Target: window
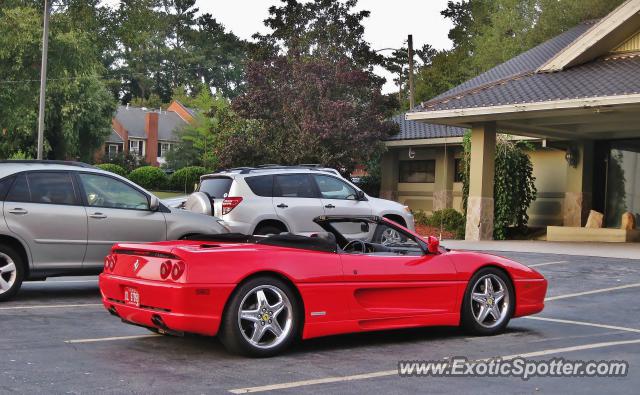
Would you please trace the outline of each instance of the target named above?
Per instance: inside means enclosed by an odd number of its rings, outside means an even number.
[[[456,158],[454,161],[454,182],[463,182],[463,169],[464,163],[462,158]]]
[[[130,140],[129,143],[129,152],[134,155],[143,156],[144,154],[144,142],[140,140]]]
[[[314,177],[320,191],[322,199],[340,199],[345,200],[347,199],[352,200],[356,199],[356,191],[353,187],[342,181],[334,177],[321,175],[315,175]]]
[[[435,183],[435,160],[416,160],[414,161],[400,161],[399,166],[399,182],[404,183]]]
[[[281,197],[304,198],[316,198],[317,196],[310,176],[306,174],[294,174],[290,175],[279,175],[275,176],[274,196]]]
[[[85,192],[88,205],[92,207],[98,207],[126,209],[149,210],[149,205],[147,196],[141,192],[123,182],[110,177],[100,175],[81,173],[79,177]]]
[[[266,175],[268,176],[263,176],[249,177],[245,178],[245,180],[254,194],[264,197],[269,197],[273,196],[273,175]]]
[[[78,199],[75,192],[71,175],[67,173],[44,172],[38,173],[20,174],[17,179],[7,197],[7,201],[67,205],[74,205],[79,203]]]
[[[158,143],[158,157],[160,157],[164,158],[166,155],[171,149],[171,144],[169,143]]]
[[[13,176],[9,176],[2,180],[0,180],[0,201],[4,200],[7,193],[12,184],[14,178]]]
[[[219,199],[226,198],[230,190],[233,179],[226,177],[217,177],[213,178],[207,178],[202,181],[198,189],[200,192],[204,192],[208,194],[210,198],[217,198]]]
[[[109,144],[107,148],[107,153],[109,158],[114,158],[118,153],[118,145],[114,144]]]

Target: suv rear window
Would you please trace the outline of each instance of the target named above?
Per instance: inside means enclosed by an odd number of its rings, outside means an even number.
[[[259,196],[266,197],[273,197],[273,175],[267,175],[265,176],[260,176],[250,177],[244,178],[253,193]]]
[[[233,181],[231,178],[222,177],[218,178],[207,178],[202,180],[199,187],[198,191],[207,193],[211,198],[224,198],[229,192],[231,185]]]

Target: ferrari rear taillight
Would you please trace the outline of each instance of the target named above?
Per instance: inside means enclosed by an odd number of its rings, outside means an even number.
[[[241,197],[227,197],[223,200],[222,205],[222,215],[225,215],[232,211],[232,210],[242,202],[243,198]]]
[[[167,260],[161,264],[160,270],[160,274],[162,279],[167,279],[171,273],[172,271],[172,265],[171,261]]]
[[[115,268],[116,262],[117,259],[115,255],[108,255],[105,257],[104,270],[106,272],[113,272]]]
[[[181,277],[184,272],[185,268],[185,266],[184,262],[180,261],[173,265],[173,267],[171,275],[173,280],[177,280]]]

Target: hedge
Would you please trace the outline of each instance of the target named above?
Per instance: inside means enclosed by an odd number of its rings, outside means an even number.
[[[198,183],[201,176],[208,173],[207,169],[203,167],[195,166],[185,167],[173,173],[169,178],[168,186],[171,190],[176,191],[181,191],[187,193],[193,192],[195,184]]]
[[[463,214],[452,208],[449,208],[435,211],[429,216],[424,213],[425,212],[420,211],[414,214],[416,223],[438,228],[442,227],[446,231],[453,233],[456,239],[463,239],[465,235],[466,218]]]
[[[134,170],[130,173],[128,177],[130,180],[146,189],[152,190],[156,190],[164,188],[167,182],[167,178],[164,172],[159,168],[151,166],[144,166]]]
[[[96,167],[103,170],[125,177],[127,176],[127,171],[121,166],[115,164],[109,163],[102,163],[104,164],[99,164],[94,167]]]

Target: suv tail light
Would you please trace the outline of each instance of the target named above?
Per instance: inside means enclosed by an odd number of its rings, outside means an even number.
[[[225,215],[229,213],[237,206],[242,202],[243,198],[241,197],[228,197],[223,200],[222,205],[222,215]]]

